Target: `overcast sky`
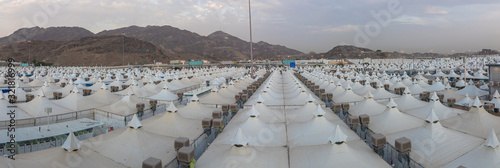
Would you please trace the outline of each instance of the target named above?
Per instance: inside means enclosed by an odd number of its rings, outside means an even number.
[[[500,1],[496,0],[252,0],[253,40],[283,45],[305,52],[325,52],[337,45],[348,44],[387,51],[422,52],[461,52],[486,48],[500,49]],[[247,0],[83,0],[0,0],[0,37],[6,36],[22,27],[80,26],[96,33],[101,31],[134,25],[142,26],[153,25],[169,25],[195,32],[201,35],[208,35],[218,29],[249,41],[248,4]]]

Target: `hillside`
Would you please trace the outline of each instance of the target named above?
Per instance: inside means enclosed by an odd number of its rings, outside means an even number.
[[[96,35],[120,35],[124,32],[126,37],[133,37],[142,40],[150,42],[164,49],[172,54],[190,55],[204,59],[219,61],[220,60],[243,60],[250,59],[249,43],[231,35],[221,31],[217,31],[207,36],[202,36],[198,34],[188,31],[169,26],[149,26],[145,27],[132,26],[113,30],[102,31]],[[276,58],[276,55],[297,55],[304,54],[299,51],[287,48],[283,46],[273,45],[263,42],[254,43],[254,58],[259,59],[272,59]]]
[[[86,66],[105,65],[122,65],[122,59],[124,58],[126,64],[131,63],[129,64],[153,63],[153,59],[159,62],[167,62],[172,59],[179,59],[179,55],[170,54],[150,43],[138,39],[120,36],[99,36],[97,37],[86,37],[78,40],[66,41],[32,41],[30,44],[24,41],[1,46],[0,47],[0,59],[5,59],[10,56],[16,59],[16,61],[28,62],[29,57],[29,53],[31,53],[31,60],[43,61],[58,66],[62,65],[67,66],[88,65]],[[123,58],[122,53],[123,48],[122,42],[123,38],[125,49]]]
[[[48,41],[52,40],[57,41],[64,41],[77,40],[84,37],[94,36],[94,33],[90,32],[90,31],[83,28],[77,27],[51,27],[47,28],[33,27],[31,28],[22,28],[16,31],[10,35],[5,37],[0,38],[0,46],[5,44],[14,43],[27,40],[42,41]]]

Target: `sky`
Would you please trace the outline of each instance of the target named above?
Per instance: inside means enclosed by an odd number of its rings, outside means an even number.
[[[500,49],[500,1],[496,0],[251,0],[253,42],[264,41],[269,43],[283,45],[307,53],[312,51],[317,53],[326,52],[338,45],[352,45],[386,51],[397,51],[406,53],[421,52],[452,53],[479,50],[485,48]],[[168,25],[191,31],[206,36],[213,32],[221,30],[249,42],[248,0],[83,0],[0,0],[0,37],[6,36],[23,27],[31,27],[76,26],[85,28],[95,33],[102,31],[135,25],[139,26],[156,25]]]

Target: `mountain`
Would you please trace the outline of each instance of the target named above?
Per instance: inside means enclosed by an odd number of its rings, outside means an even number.
[[[166,59],[158,59],[158,61],[165,62],[172,59],[179,60],[208,60],[212,61],[237,60],[250,60],[250,55],[249,42],[221,31],[217,31],[207,36],[203,36],[187,30],[183,30],[170,26],[148,26],[144,27],[134,26],[130,26],[111,30],[105,30],[95,34],[83,28],[77,27],[57,27],[43,28],[37,27],[27,28],[23,28],[6,37],[0,38],[0,45],[4,54],[19,56],[23,60],[27,61],[28,49],[32,49],[31,53],[36,53],[44,60],[52,62],[58,65],[67,65],[60,60],[68,60],[68,65],[76,65],[76,60],[85,61],[94,66],[95,60],[68,59],[64,58],[64,55],[77,57],[88,54],[98,54],[103,57],[107,54],[114,58],[118,51],[114,51],[110,48],[121,48],[111,39],[125,36],[127,41],[134,41],[131,39],[136,39],[142,43],[146,42],[155,46],[155,50],[161,52],[161,56],[169,57]],[[260,41],[261,42],[253,43],[253,51],[254,59],[279,59],[277,55],[286,56],[304,55],[299,51],[279,45],[275,45]],[[107,49],[104,52],[91,50],[74,50],[74,46]],[[102,65],[120,65],[121,63],[115,59],[109,61]],[[104,40],[99,42],[91,42],[90,39]],[[126,42],[125,50],[129,49]],[[69,48],[73,50],[67,51],[63,50]],[[7,54],[6,50],[12,52]],[[26,42],[30,39],[31,43]],[[56,56],[58,59],[51,58]]]
[[[383,52],[380,50],[374,51],[370,49],[366,48],[358,47],[350,45],[338,45],[340,46],[336,46],[327,52],[325,53],[316,54],[314,58],[336,59],[350,58],[351,59],[373,58],[384,58],[397,57],[402,56],[398,53],[388,52]]]
[[[132,26],[113,30],[108,30],[100,32],[96,35],[121,35],[123,32],[127,36],[150,42],[164,49],[172,54],[190,55],[202,59],[213,60],[217,61],[222,60],[246,60],[250,59],[249,43],[231,35],[221,31],[217,31],[207,36],[202,36],[198,34],[188,31],[169,26],[149,26],[145,27]],[[253,43],[254,59],[271,59],[276,58],[276,55],[299,55],[304,54],[299,51],[287,48],[283,46],[269,44],[264,42]]]
[[[90,32],[90,31],[80,27],[51,27],[47,28],[33,27],[31,28],[22,28],[16,31],[10,35],[2,38],[0,38],[0,46],[11,43],[28,40],[43,41],[48,41],[52,40],[57,41],[64,41],[77,40],[84,37],[94,36],[94,33]]]
[[[95,37],[85,37],[77,40],[65,41],[33,41],[30,43],[23,41],[0,46],[0,59],[6,60],[8,56],[12,57],[17,61],[28,62],[30,54],[32,62],[34,60],[51,63],[56,66],[71,66],[122,65],[123,58],[125,63],[135,64],[152,63],[154,59],[158,62],[167,62],[172,59],[179,59],[179,55],[170,54],[150,43],[133,38],[120,36],[97,36]],[[123,45],[125,50],[123,55]]]

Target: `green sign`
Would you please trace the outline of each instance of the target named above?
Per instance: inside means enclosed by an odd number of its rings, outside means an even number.
[[[295,60],[283,60],[283,62],[282,60],[283,64],[290,64],[291,62],[295,62]]]
[[[189,61],[189,64],[190,66],[195,65],[203,65],[203,61]]]
[[[22,68],[23,67],[26,67],[30,65],[27,63],[21,63]]]

